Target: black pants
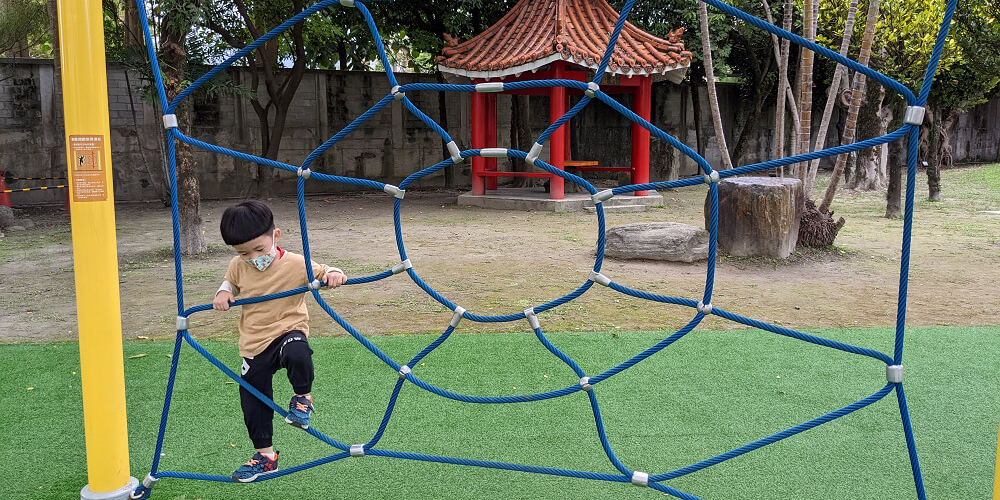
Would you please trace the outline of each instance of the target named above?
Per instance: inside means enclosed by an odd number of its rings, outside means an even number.
[[[273,399],[272,378],[279,368],[286,368],[288,378],[296,394],[306,394],[311,392],[311,385],[314,378],[314,369],[312,359],[313,352],[309,346],[305,334],[297,329],[286,333],[276,339],[261,353],[253,357],[243,358],[242,371],[242,378],[269,398]],[[240,391],[241,405],[246,426],[254,447],[258,449],[272,446],[274,412],[271,408],[241,386]]]

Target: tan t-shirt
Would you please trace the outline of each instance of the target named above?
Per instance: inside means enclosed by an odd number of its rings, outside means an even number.
[[[291,330],[299,330],[308,335],[308,314],[303,293],[292,296],[256,303],[242,305],[238,343],[240,355],[244,357],[254,356],[262,352],[274,339]],[[299,254],[279,249],[278,255],[264,271],[260,271],[244,262],[243,257],[237,256],[230,261],[224,280],[231,285],[233,294],[248,298],[257,297],[289,290],[306,285],[309,281],[306,272],[304,257]],[[315,278],[320,280],[331,267],[312,262],[312,268]]]

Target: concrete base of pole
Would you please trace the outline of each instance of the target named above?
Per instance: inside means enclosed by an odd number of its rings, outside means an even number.
[[[97,493],[91,491],[89,485],[85,486],[81,491],[80,496],[81,500],[127,500],[139,485],[139,481],[134,477],[130,477],[129,482],[126,486],[113,491]]]

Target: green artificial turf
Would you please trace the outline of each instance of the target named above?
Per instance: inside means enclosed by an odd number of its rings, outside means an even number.
[[[884,365],[878,361],[755,330],[696,331],[655,356],[594,387],[613,450],[627,467],[655,474],[669,471],[748,443],[866,397],[885,385]],[[929,499],[989,499],[1000,415],[997,327],[980,328],[925,328],[908,331],[904,358],[906,390]],[[666,484],[705,499],[899,499],[916,497],[894,392],[885,399],[846,417]],[[600,445],[589,404],[582,392],[554,400],[511,405],[476,405],[446,400],[407,383],[379,448],[599,472],[615,473]],[[76,498],[87,481],[77,344],[0,345],[0,457],[0,494],[4,498]],[[376,457],[347,459],[259,484],[243,485],[165,478],[156,485],[152,499],[503,498],[659,498],[663,493],[624,484]],[[252,454],[239,407],[237,387],[186,344],[182,351],[160,470],[227,475]],[[496,396],[544,392],[577,383],[576,376],[529,334],[454,335],[412,371],[424,380],[455,392]],[[382,417],[396,374],[351,338],[312,339],[316,369],[314,427],[347,444],[368,441]],[[129,342],[124,345],[132,476],[142,478],[151,466],[173,342]],[[593,375],[656,343],[665,333],[552,333],[550,339]],[[336,451],[277,419],[275,441],[283,468],[330,454]],[[832,339],[891,353],[892,331],[866,329],[811,332]],[[373,337],[372,342],[403,363],[433,340],[431,336]],[[237,370],[240,361],[232,344],[206,340],[205,347]],[[292,391],[279,371],[275,399],[284,406]]]

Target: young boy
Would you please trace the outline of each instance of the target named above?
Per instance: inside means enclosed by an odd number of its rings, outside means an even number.
[[[308,316],[303,293],[288,297],[243,305],[239,327],[239,350],[242,357],[242,378],[269,398],[273,399],[272,378],[278,369],[285,368],[295,394],[291,399],[286,423],[307,430],[311,414],[314,410],[310,393],[314,376],[311,350],[306,339],[308,332]],[[225,243],[232,246],[239,254],[230,261],[224,280],[213,301],[214,310],[227,311],[237,295],[256,297],[300,287],[308,283],[304,256],[281,249],[277,244],[282,232],[275,227],[271,210],[259,201],[251,200],[226,209],[222,216],[220,230]],[[231,475],[235,481],[250,482],[262,474],[276,470],[278,453],[273,447],[273,410],[241,386],[240,395],[245,424],[256,451],[252,458]],[[344,284],[347,278],[340,269],[312,262],[312,274],[327,286],[334,288]]]

